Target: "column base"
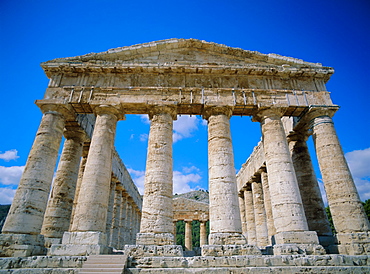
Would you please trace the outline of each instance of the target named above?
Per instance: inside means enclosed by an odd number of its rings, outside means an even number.
[[[52,244],[49,250],[48,255],[59,256],[83,256],[105,254],[110,254],[113,252],[112,248],[107,246],[106,234],[101,232],[95,232],[90,231],[86,232],[66,232],[63,234],[62,243],[60,244]]]
[[[225,233],[221,232],[219,233],[210,233],[209,236],[209,245],[243,245],[247,244],[246,238],[245,238],[243,234],[239,233]]]
[[[50,245],[57,244],[61,244],[62,242],[62,238],[54,238],[44,237],[45,246],[46,248],[50,248],[52,246]]]
[[[184,256],[183,251],[183,249],[181,245],[146,245],[138,244],[136,245],[125,245],[124,252],[125,255],[136,258],[149,257],[157,257],[155,256],[164,257],[182,257]]]
[[[299,231],[297,232],[280,232],[274,235],[272,240],[273,242],[273,251],[274,255],[292,255],[296,254],[315,255],[320,255],[327,254],[323,246],[319,244],[319,240],[316,231]]]
[[[262,253],[260,249],[256,246],[254,245],[243,244],[239,245],[203,245],[201,248],[201,252],[202,256],[212,256],[216,257],[229,256],[250,255],[262,255]]]
[[[173,234],[171,233],[137,233],[136,240],[136,244],[139,245],[156,245],[160,246],[165,245],[174,245],[175,243],[175,238]]]
[[[337,236],[338,244],[338,250],[339,254],[354,255],[370,255],[370,232],[355,232],[351,233],[339,233],[335,236]]]
[[[19,234],[0,234],[0,257],[25,257],[37,255],[46,255],[47,250],[44,245],[44,239],[43,235]]]

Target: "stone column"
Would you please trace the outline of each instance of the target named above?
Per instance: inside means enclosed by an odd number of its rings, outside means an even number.
[[[192,220],[184,220],[185,222],[185,250],[190,251],[193,249],[192,246]]]
[[[325,109],[319,110],[311,109],[308,116],[311,121],[311,127],[317,156],[327,196],[328,201],[337,235],[340,253],[355,255],[368,253],[370,242],[370,226],[356,188],[345,158],[331,118],[336,109]]]
[[[81,184],[81,192],[84,195],[79,195],[72,225],[71,232],[65,232],[63,236],[62,245],[51,245],[50,255],[71,255],[88,254],[92,255],[109,253],[109,249],[107,245],[106,230],[107,211],[109,199],[112,165],[112,158],[114,146],[114,140],[117,122],[122,116],[119,110],[111,106],[99,106],[94,109],[97,116],[84,174]]]
[[[122,208],[121,210],[122,202],[122,187],[120,183],[117,183],[115,187],[114,203],[113,208],[113,216],[110,234],[109,245],[109,246],[114,247],[118,249],[119,238],[120,234],[120,228],[121,214]]]
[[[206,245],[208,244],[207,237],[206,222],[208,221],[200,221],[200,247],[204,246],[202,245]]]
[[[175,244],[177,240],[176,236],[177,234],[177,229],[176,225],[178,220],[174,219],[173,222],[173,227],[174,225],[173,229],[173,233],[175,238]]]
[[[334,240],[328,218],[326,214],[325,208],[315,173],[313,168],[311,159],[306,142],[309,134],[295,132],[291,132],[288,137],[289,146],[291,153],[294,166],[301,195],[309,230],[316,231],[321,245],[327,247],[334,244]]]
[[[268,239],[269,245],[272,245],[272,236],[276,234],[272,212],[271,201],[269,188],[268,183],[268,177],[267,173],[265,169],[264,168],[261,172],[261,182],[263,190],[263,196],[265,209],[267,222],[268,234]]]
[[[73,220],[75,211],[77,204],[78,197],[80,192],[81,184],[85,168],[87,159],[88,151],[89,151],[90,143],[85,142],[85,143],[82,150],[82,158],[81,158],[79,167],[78,176],[77,180],[75,193],[73,202],[73,206],[71,215],[70,222],[69,230],[71,230]]]
[[[45,105],[40,107],[44,113],[26,164],[25,168],[8,214],[2,230],[2,234],[0,237],[1,256],[27,256],[41,254],[45,253],[43,237],[40,235],[43,219],[47,204],[59,148],[65,123],[65,118],[69,111],[67,107],[54,105]]]
[[[132,197],[128,197],[126,206],[127,210],[126,211],[126,217],[128,226],[126,228],[126,240],[128,244],[133,244],[132,239],[132,222],[133,218],[132,209],[132,201],[130,198]]]
[[[261,247],[265,247],[269,245],[268,238],[267,222],[264,204],[262,185],[260,182],[257,182],[253,181],[251,185],[252,186],[253,202],[255,219],[256,233],[257,242],[257,246]]]
[[[119,216],[117,217],[119,222],[119,240],[117,243],[117,249],[122,249],[127,242],[128,238],[127,231],[129,228],[127,216],[127,209],[128,195],[126,191],[122,191],[122,196]]]
[[[209,179],[209,203],[210,227],[209,244],[214,245],[241,244],[245,244],[246,240],[242,233],[240,214],[237,192],[236,178],[232,145],[230,130],[230,118],[232,114],[232,110],[227,107],[211,107],[205,110],[204,118],[208,120],[208,157]]]
[[[176,119],[176,114],[173,108],[167,107],[158,107],[152,109],[149,116],[151,121],[148,145],[148,149],[142,210],[142,216],[140,230],[136,240],[137,244],[150,245],[172,245],[176,242],[173,233],[173,206],[172,202],[173,190],[172,151],[172,142],[173,120]]]
[[[242,232],[246,239],[247,239],[247,226],[246,219],[245,208],[244,195],[244,191],[243,191],[238,194],[239,201],[240,213],[241,217],[242,227]]]
[[[274,247],[274,254],[290,254],[295,249],[301,249],[301,252],[308,254],[320,254],[325,252],[323,248],[318,245],[319,241],[316,232],[312,231],[308,231],[308,227],[296,177],[285,133],[281,119],[280,109],[271,108],[265,109],[261,109],[254,118],[261,122],[264,149],[270,194],[272,198],[271,202],[276,232],[274,239],[276,244]],[[290,248],[293,244],[294,248]]]
[[[110,190],[109,199],[107,215],[106,227],[107,239],[108,244],[110,247],[110,237],[113,220],[114,206],[115,196],[115,192],[116,184],[118,180],[117,179],[112,177],[111,183],[110,186]]]
[[[51,244],[60,244],[64,232],[68,231],[69,227],[75,192],[80,160],[82,153],[83,144],[85,137],[85,133],[80,130],[73,131],[71,130],[64,131],[65,140],[63,149],[54,181],[50,198],[45,213],[41,234],[43,234],[45,238],[45,246],[50,247]]]
[[[244,191],[245,212],[247,228],[247,234],[248,244],[253,245],[257,245],[256,227],[253,200],[253,196],[251,186],[249,183]]]

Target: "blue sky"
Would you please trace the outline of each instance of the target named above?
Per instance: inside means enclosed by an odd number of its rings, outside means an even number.
[[[233,1],[111,1],[107,0],[73,1],[68,0],[58,1],[4,1],[0,2],[0,85],[1,101],[0,114],[2,118],[0,124],[0,204],[10,204],[41,119],[41,112],[34,103],[37,98],[42,100],[48,81],[39,63],[56,58],[74,56],[103,51],[112,48],[171,38],[194,38],[265,53],[274,53],[334,67],[335,73],[327,85],[334,102],[342,107],[334,117],[335,125],[362,199],[370,199],[370,125],[369,121],[370,97],[369,92],[370,62],[370,2],[366,0],[338,1]],[[207,128],[200,116],[181,116],[174,124],[174,173],[175,189],[177,193],[199,188],[207,189]],[[146,116],[127,116],[127,120],[118,122],[116,145],[118,152],[141,190],[145,166],[147,137],[149,126]],[[231,124],[236,170],[241,167],[261,137],[259,124],[251,122],[249,117],[232,117]],[[321,179],[313,151],[312,152],[318,179]],[[312,139],[308,142],[312,149]]]

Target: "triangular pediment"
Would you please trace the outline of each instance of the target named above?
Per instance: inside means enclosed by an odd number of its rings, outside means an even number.
[[[203,65],[244,66],[252,64],[266,66],[277,66],[288,65],[292,67],[323,67],[318,63],[311,63],[298,59],[282,56],[275,54],[264,54],[254,51],[250,51],[209,42],[193,39],[170,39],[130,46],[112,49],[105,52],[97,53],[92,53],[85,55],[73,57],[55,59],[42,64],[44,67],[51,63],[80,63],[91,63],[103,65],[108,63],[123,64],[161,64],[198,65]]]

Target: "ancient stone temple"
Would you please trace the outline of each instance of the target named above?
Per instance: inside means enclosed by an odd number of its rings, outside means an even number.
[[[192,39],[169,39],[74,57],[55,59],[41,64],[50,81],[43,99],[35,101],[42,111],[43,116],[20,183],[0,237],[0,256],[40,256],[15,260],[11,258],[0,260],[0,268],[34,267],[64,268],[77,272],[87,258],[81,273],[88,273],[94,257],[103,258],[100,262],[114,262],[107,254],[123,249],[124,255],[113,259],[120,261],[126,273],[162,273],[168,271],[181,273],[213,273],[243,273],[263,270],[284,273],[301,272],[328,272],[363,273],[370,270],[370,227],[336,134],[332,118],[339,107],[333,103],[325,85],[333,73],[333,69],[319,64],[273,54],[265,54]],[[185,257],[181,246],[175,244],[174,219],[172,152],[173,122],[178,115],[201,115],[208,123],[209,206],[207,216],[199,217],[200,221],[210,220],[210,233],[208,239],[202,239],[202,256]],[[144,195],[142,199],[114,148],[116,123],[131,114],[148,114],[151,119],[146,167]],[[248,116],[261,125],[262,140],[236,176],[229,120],[234,115]],[[318,160],[337,234],[333,235],[329,225],[306,143],[311,134],[314,140]],[[65,139],[54,182],[51,186],[62,134]],[[185,213],[195,218],[189,211],[193,205],[189,205]]]

